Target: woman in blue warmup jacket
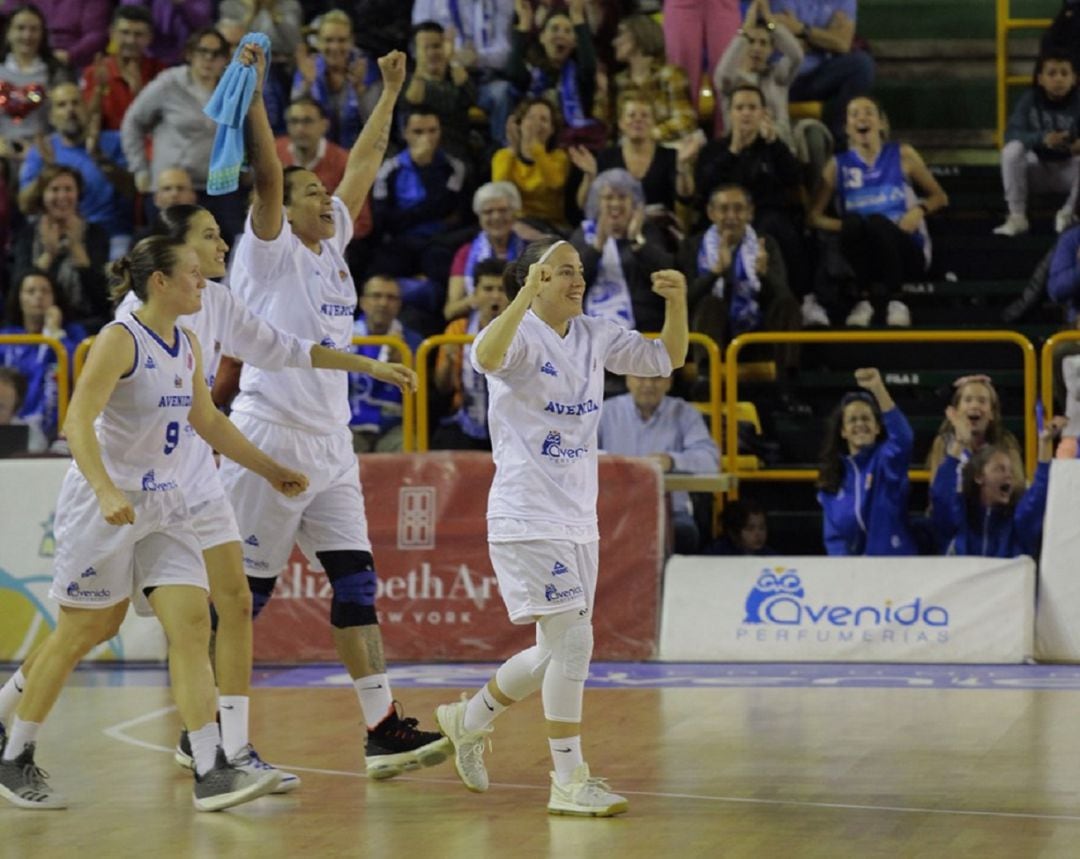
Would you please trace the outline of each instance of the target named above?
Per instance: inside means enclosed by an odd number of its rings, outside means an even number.
[[[941,549],[944,554],[1009,558],[1024,555],[1036,555],[1041,536],[1046,505],[1050,462],[1053,455],[1054,440],[1067,421],[1062,417],[1053,418],[1040,435],[1038,463],[1033,481],[1028,489],[1024,491],[1022,475],[1015,474],[1009,450],[986,444],[966,461],[962,461],[965,444],[963,436],[968,424],[952,406],[946,415],[957,431],[931,484],[932,524]]]
[[[908,473],[914,438],[910,425],[889,394],[877,369],[863,368],[855,371],[855,380],[862,390],[845,395],[830,421],[819,473],[818,499],[823,509],[823,535],[827,554],[841,556],[878,555],[913,555],[917,553],[907,525],[909,488]]]

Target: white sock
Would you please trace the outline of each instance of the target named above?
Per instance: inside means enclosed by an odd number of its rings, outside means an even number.
[[[219,699],[219,708],[222,742],[223,749],[227,758],[231,759],[247,747],[249,740],[248,730],[249,718],[249,696],[221,695]]]
[[[567,785],[572,780],[573,772],[583,761],[581,746],[581,737],[580,735],[568,738],[549,739],[549,744],[555,768],[556,779],[560,785]]]
[[[212,721],[197,730],[189,732],[189,741],[191,746],[197,774],[202,777],[215,766],[217,750],[221,743],[220,731],[216,721]]]
[[[24,721],[15,716],[2,759],[6,761],[12,761],[22,753],[28,745],[36,743],[37,736],[42,723]]]
[[[473,733],[485,728],[509,706],[498,701],[490,694],[485,686],[468,701],[466,708],[463,725],[466,732]]]
[[[393,700],[388,675],[383,673],[353,679],[353,683],[357,693],[367,728],[372,729],[385,719],[393,707]]]
[[[7,723],[13,715],[26,684],[26,678],[20,667],[0,688],[0,723]]]

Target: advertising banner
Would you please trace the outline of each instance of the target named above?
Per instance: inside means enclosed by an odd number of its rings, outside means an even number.
[[[1039,594],[1036,618],[1036,656],[1041,659],[1061,661],[1080,661],[1080,540],[1080,519],[1076,514],[1077,500],[1080,496],[1080,460],[1054,460],[1051,464],[1050,481],[1043,533],[1043,543],[1040,563]]]
[[[378,454],[359,457],[369,530],[379,580],[377,604],[387,660],[460,660],[499,661],[534,643],[534,626],[514,626],[508,619],[489,560],[486,539],[486,503],[495,465],[487,453],[433,452],[422,454]],[[661,473],[655,465],[634,459],[603,456],[599,472],[600,571],[594,627],[596,660],[640,660],[654,657],[657,643],[660,578],[663,561],[663,498]],[[312,571],[300,550],[296,549],[278,580],[273,597],[255,625],[255,658],[259,662],[337,661],[329,624],[330,589],[324,573]]]
[[[20,662],[55,626],[58,606],[47,596],[53,575],[52,562],[55,551],[53,528],[56,502],[64,475],[70,466],[69,459],[0,459],[0,585],[0,661]],[[163,660],[166,652],[164,635],[156,619],[138,617],[130,610],[119,635],[94,649],[87,658],[109,660]]]
[[[1035,564],[1032,559],[955,558],[705,557],[676,556],[669,560],[665,573],[660,658],[669,661],[816,661],[1016,663],[1031,657],[1033,650]]]

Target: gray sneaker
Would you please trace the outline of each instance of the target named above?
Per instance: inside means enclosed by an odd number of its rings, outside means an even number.
[[[301,783],[300,778],[294,774],[279,769],[264,761],[250,743],[241,752],[229,759],[229,764],[248,773],[257,774],[268,772],[278,772],[281,778],[278,785],[273,791],[274,795],[288,793],[298,788]]]
[[[0,795],[18,807],[39,810],[52,810],[63,809],[67,807],[66,799],[47,784],[48,774],[35,765],[34,758],[35,744],[28,744],[18,757],[10,761],[0,761]]]
[[[222,750],[219,746],[215,766],[201,777],[196,773],[194,791],[194,805],[198,811],[217,811],[247,802],[274,791],[281,779],[281,773],[277,770],[250,772],[239,768],[229,763]]]
[[[441,731],[453,745],[455,769],[462,781],[469,790],[476,792],[485,792],[489,786],[489,780],[483,760],[484,746],[489,742],[488,737],[493,731],[492,725],[473,733],[465,732],[464,723],[467,704],[467,695],[463,693],[458,703],[438,706],[435,715],[436,721]]]

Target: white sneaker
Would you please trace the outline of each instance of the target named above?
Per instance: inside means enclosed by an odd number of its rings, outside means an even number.
[[[268,772],[277,772],[280,776],[280,780],[277,786],[272,792],[276,794],[285,794],[297,789],[301,783],[300,778],[294,774],[281,770],[262,760],[250,742],[246,747],[227,761],[230,765],[242,771],[259,776]]]
[[[493,727],[489,726],[476,732],[466,732],[464,726],[468,697],[464,692],[459,703],[438,706],[435,713],[437,725],[454,747],[454,758],[455,768],[461,780],[468,789],[475,792],[485,792],[490,785],[483,759],[484,748],[489,736],[493,731]]]
[[[852,309],[845,320],[845,324],[850,327],[854,327],[865,328],[869,326],[873,318],[874,312],[873,307],[869,301],[865,300],[860,300]]]
[[[1070,228],[1077,222],[1077,218],[1072,208],[1068,207],[1064,207],[1057,212],[1055,216],[1055,231],[1059,234]]]
[[[605,780],[591,777],[587,762],[576,766],[569,784],[559,785],[554,772],[550,772],[551,788],[548,809],[549,814],[600,817],[608,817],[628,811],[628,801],[623,797],[611,792]]]
[[[993,230],[993,234],[1003,236],[1012,237],[1029,232],[1029,223],[1026,215],[1017,215],[1009,214],[1002,225]]]
[[[821,306],[816,297],[813,293],[808,293],[804,298],[801,306],[802,322],[804,327],[830,327],[830,322],[825,309]]]
[[[911,328],[911,316],[909,308],[903,302],[896,300],[888,302],[886,316],[886,325],[890,327],[907,328]]]

